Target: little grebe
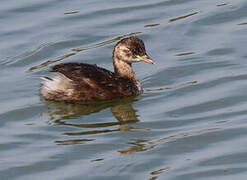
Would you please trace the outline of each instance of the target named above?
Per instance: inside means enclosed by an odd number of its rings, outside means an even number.
[[[43,97],[47,100],[58,101],[65,101],[69,102],[78,101],[89,101],[108,100],[125,97],[138,95],[142,93],[142,87],[133,70],[131,64],[135,62],[143,61],[150,64],[155,64],[149,57],[146,53],[145,47],[143,41],[136,37],[130,37],[123,39],[116,44],[114,48],[113,55],[114,72],[107,70],[97,66],[83,63],[71,63],[59,64],[51,67],[50,72],[56,72],[56,76],[52,78],[46,77],[41,77],[44,81],[41,86],[40,92]]]

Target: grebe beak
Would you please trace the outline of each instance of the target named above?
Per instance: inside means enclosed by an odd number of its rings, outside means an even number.
[[[147,55],[141,56],[137,55],[136,57],[140,60],[150,64],[154,64],[153,60],[148,56]]]

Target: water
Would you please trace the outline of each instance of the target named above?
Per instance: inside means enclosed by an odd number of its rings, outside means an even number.
[[[196,179],[215,179],[219,180],[246,179],[247,173],[247,109],[246,37],[247,29],[247,2],[243,0],[215,1],[191,0],[117,1],[57,1],[53,0],[19,1],[10,0],[1,2],[0,11],[0,41],[0,85],[0,178],[4,180],[16,179],[21,180],[36,179],[59,180],[86,179],[91,180],[102,179],[113,180],[118,179],[145,180],[166,179],[173,180]],[[84,62],[98,65],[113,70],[111,58],[112,49],[117,40],[132,33],[144,40],[148,53],[155,60],[156,66],[140,63],[134,65],[135,70],[145,90],[143,95],[135,98],[95,105],[52,103],[43,101],[39,96],[40,75],[52,75],[47,70],[51,65],[63,62]]]

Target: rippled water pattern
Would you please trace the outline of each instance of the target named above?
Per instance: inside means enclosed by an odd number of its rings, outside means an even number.
[[[40,0],[32,1],[28,0],[10,0],[0,2],[0,38],[0,69],[0,180],[17,180],[59,180],[63,179],[70,180],[82,179],[93,180],[164,180],[206,180],[210,179],[225,180],[245,180],[247,176],[247,70],[246,62],[247,6],[246,0],[186,0],[120,1]],[[143,95],[135,98],[98,104],[69,104],[45,102],[39,97],[40,75],[51,76],[48,70],[51,65],[63,62],[84,62],[98,65],[113,70],[111,56],[114,44],[123,37],[131,35],[131,32],[144,40],[148,53],[155,60],[156,66],[140,63],[133,66],[145,90]]]

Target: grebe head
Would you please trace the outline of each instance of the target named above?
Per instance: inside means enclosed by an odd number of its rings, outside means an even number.
[[[147,55],[145,48],[145,46],[142,40],[136,37],[127,37],[129,38],[125,38],[118,42],[115,47],[113,53],[113,58],[119,60],[123,61],[129,64],[133,63],[134,62],[138,62],[143,61],[150,64],[154,64],[153,60]]]

